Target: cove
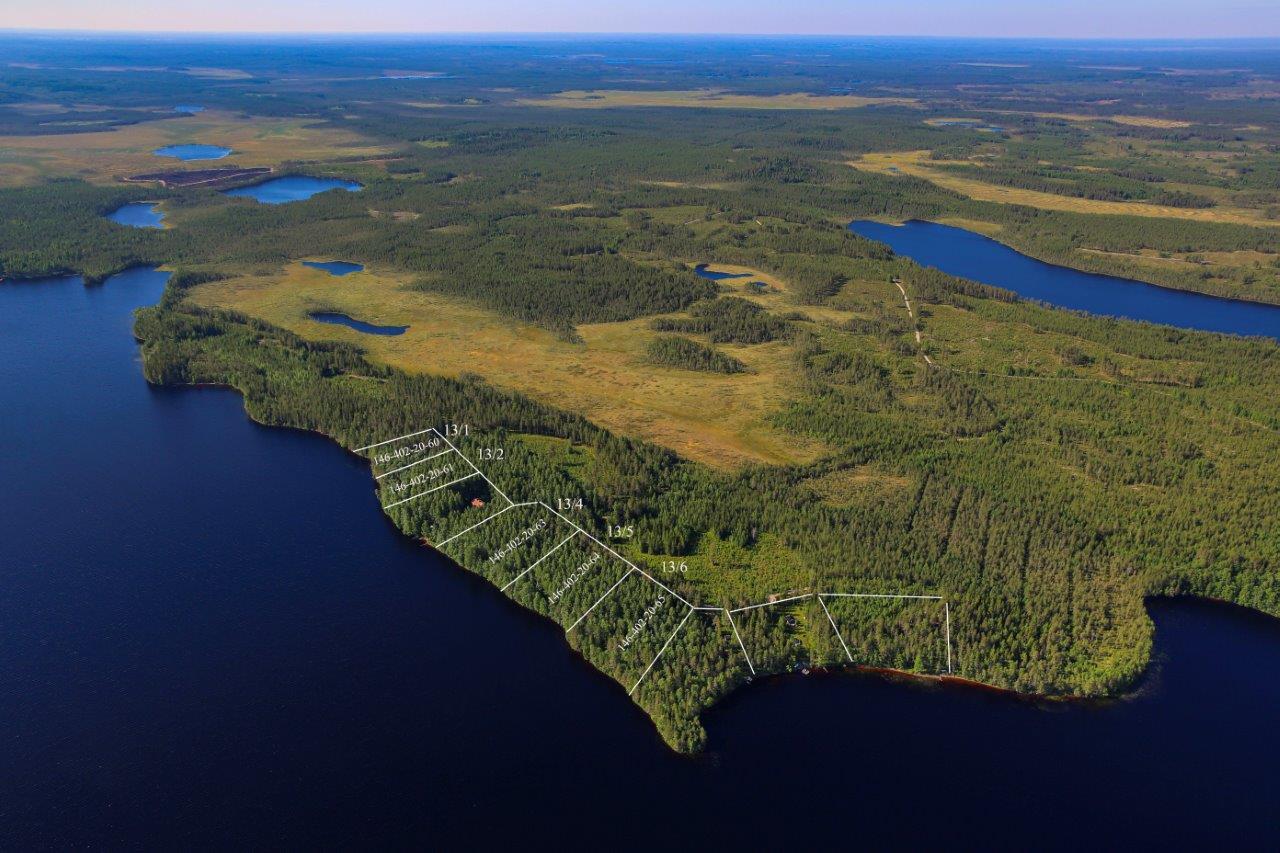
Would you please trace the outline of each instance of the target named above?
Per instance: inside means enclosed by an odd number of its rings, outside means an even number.
[[[231,149],[220,146],[197,144],[182,144],[163,147],[152,152],[155,156],[176,158],[183,161],[212,160],[221,159],[232,153]]]
[[[327,261],[323,262],[311,261],[302,261],[303,266],[327,271],[330,275],[337,276],[343,276],[364,270],[364,265],[358,263],[339,261]]]
[[[124,205],[107,215],[108,220],[124,225],[139,228],[163,228],[164,213],[158,209],[158,202],[138,202]]]
[[[812,846],[944,847],[978,819],[989,847],[1042,849],[1274,847],[1275,768],[1280,762],[1274,712],[1280,705],[1280,622],[1236,609],[1202,602],[1153,601],[1156,664],[1139,695],[1116,703],[1042,705],[976,690],[838,674],[768,679],[741,691],[707,716],[710,753],[692,759],[671,754],[620,688],[576,658],[558,629],[394,530],[379,507],[367,464],[318,434],[256,426],[230,389],[152,388],[142,378],[131,312],[159,300],[166,274],[137,268],[89,289],[76,277],[0,283],[1,481],[13,496],[1,514],[0,679],[0,839],[8,849],[109,846],[218,847],[458,847],[563,843],[567,827],[582,838],[609,838],[644,814],[657,834],[677,812],[682,844],[796,848],[798,828]],[[621,847],[652,846],[654,835],[642,832]]]
[[[898,226],[859,219],[848,226],[857,235],[888,244],[894,251],[921,264],[955,275],[1010,290],[1024,297],[1061,307],[1102,315],[1168,325],[1186,329],[1250,336],[1257,335],[1280,338],[1280,306],[1222,298],[1166,288],[1134,280],[1080,271],[1035,260],[985,236],[960,228],[916,220]]]
[[[355,319],[345,314],[334,312],[311,312],[309,316],[314,320],[324,323],[344,326],[368,334],[391,336],[402,335],[410,327],[406,326],[384,326],[369,323]]]
[[[233,197],[248,197],[265,204],[281,204],[309,199],[316,194],[333,189],[338,189],[355,192],[363,188],[360,183],[334,178],[320,178],[298,175],[293,175],[273,179],[246,186],[224,191],[224,194]]]

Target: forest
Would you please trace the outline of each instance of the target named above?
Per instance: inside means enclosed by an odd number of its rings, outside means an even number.
[[[1114,695],[1134,687],[1149,664],[1152,628],[1142,603],[1152,595],[1202,595],[1279,614],[1280,349],[1274,340],[1209,334],[1059,311],[915,263],[845,227],[855,218],[957,221],[1041,259],[1212,294],[1280,303],[1280,231],[1273,222],[1280,122],[1243,91],[1280,71],[1268,56],[1233,55],[1230,72],[1172,80],[1158,71],[1094,73],[1051,51],[1048,71],[1028,69],[970,66],[976,52],[839,54],[801,70],[738,46],[676,63],[667,46],[635,47],[615,64],[519,49],[441,47],[431,66],[451,73],[430,83],[382,78],[382,66],[420,67],[394,43],[381,58],[337,47],[324,74],[299,72],[293,47],[268,55],[227,45],[196,46],[203,66],[242,68],[246,77],[206,79],[163,69],[122,78],[74,68],[0,68],[0,150],[32,136],[58,136],[62,160],[0,160],[0,278],[79,274],[91,283],[132,265],[163,265],[171,274],[163,300],[136,317],[146,380],[158,385],[219,384],[237,388],[256,422],[321,432],[370,463],[371,485],[394,525],[565,630],[568,645],[632,696],[674,748],[694,752],[706,745],[699,715],[732,690],[760,677],[816,667],[871,666],[1055,697]],[[361,146],[271,161],[274,174],[346,177],[364,187],[271,206],[206,187],[127,183],[106,170],[102,142],[175,122],[173,102],[206,104],[212,133],[244,132],[245,122],[289,119]],[[644,73],[651,92],[723,90],[762,99],[809,93],[870,98],[869,105],[823,109],[676,106],[571,109],[544,102],[557,92],[603,89],[602,79]],[[323,257],[366,265],[322,297],[355,316],[400,324],[397,312],[418,311],[404,338],[380,340],[307,320],[328,280],[303,276],[298,262]],[[863,154],[912,154],[939,174],[1070,200],[1073,209],[985,200],[919,176],[851,167]],[[359,447],[450,423],[459,429],[448,452],[404,473]],[[133,229],[104,218],[122,203],[159,202],[166,228]],[[698,432],[738,454],[697,460],[680,430]],[[1176,216],[1096,212],[1097,201],[1167,205]],[[12,41],[11,54],[32,64],[49,61],[40,44]],[[154,67],[181,68],[193,60],[157,43]],[[945,123],[957,113],[994,124],[995,131]],[[552,397],[559,382],[599,409]],[[1150,62],[1209,64],[1211,60],[1158,54]],[[782,56],[804,56],[811,46],[772,45]],[[503,354],[523,370],[499,372]],[[735,271],[715,281],[706,265]],[[608,428],[593,413],[613,407]]]

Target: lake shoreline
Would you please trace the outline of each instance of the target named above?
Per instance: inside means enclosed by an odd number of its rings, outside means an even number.
[[[903,227],[913,222],[924,223],[959,229],[994,242],[1027,257],[1049,266],[1082,274],[1114,278],[1158,288],[1175,293],[1189,293],[1229,303],[1241,303],[1280,307],[1280,294],[1271,300],[1243,295],[1231,296],[1188,287],[1180,287],[1154,280],[1134,277],[1133,271],[1109,272],[1090,269],[1065,263],[1061,260],[1042,256],[1032,248],[1019,246],[997,237],[1003,229],[996,229],[988,234],[963,225],[950,223],[939,220],[911,217],[904,219],[880,216],[862,216],[844,224],[851,229],[853,223],[859,221],[873,222],[897,228]],[[1046,302],[1056,309],[1061,307]]]
[[[858,664],[813,667],[808,675],[792,670],[761,673],[736,686],[702,711],[699,716],[704,722],[707,714],[715,713],[757,684],[792,680],[812,674],[836,677],[880,677],[905,684],[929,685],[998,697],[1019,704],[1044,707],[1107,707],[1133,700],[1141,696],[1147,683],[1156,673],[1157,658],[1149,651],[1139,671],[1116,692],[1096,694],[1044,693],[1022,691],[957,675],[917,673],[899,669]],[[490,580],[458,563],[429,541],[404,533],[383,513],[384,517],[399,538],[407,544],[424,549],[445,565],[476,580],[491,594],[496,591],[502,599],[550,627],[560,628],[554,620],[522,605],[514,599],[503,594]],[[211,388],[234,391],[241,397],[243,411],[250,421],[264,428],[281,429],[322,437],[342,449],[347,456],[368,465],[368,459],[356,453],[337,438],[320,430],[270,423],[260,420],[251,412],[245,392],[237,386],[223,383],[156,383],[147,380],[153,387],[173,390]],[[1144,608],[1150,621],[1150,601],[1166,601],[1174,603],[1197,602],[1225,608],[1280,626],[1280,617],[1235,602],[1198,595],[1152,595],[1144,598]],[[622,685],[598,669],[576,649],[564,641],[563,648],[591,671],[594,677],[626,693]],[[640,705],[631,704],[653,727],[653,733],[673,753],[695,757],[702,753],[682,754],[663,739],[654,719]]]

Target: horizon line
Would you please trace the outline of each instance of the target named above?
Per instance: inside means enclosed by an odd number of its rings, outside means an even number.
[[[1133,35],[1099,36],[1001,35],[898,33],[735,32],[692,31],[688,32],[642,31],[602,31],[474,30],[401,32],[384,30],[353,31],[343,30],[195,30],[79,28],[0,27],[0,35],[155,36],[263,37],[280,36],[288,37],[389,38],[400,40],[433,37],[538,37],[545,38],[568,37],[711,38],[760,38],[765,39],[812,38],[921,39],[943,41],[975,40],[1013,42],[1024,41],[1047,42],[1154,42],[1176,43],[1273,42],[1280,48],[1280,35],[1178,36],[1143,36]]]

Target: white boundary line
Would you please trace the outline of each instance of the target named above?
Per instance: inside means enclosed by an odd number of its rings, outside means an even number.
[[[696,608],[689,604],[689,609],[675,630],[669,637],[655,657],[646,668],[632,688],[628,692],[628,696],[632,695],[660,658],[665,652],[672,641],[684,626]]]
[[[590,533],[579,525],[544,502],[540,502],[546,508],[578,530],[598,545],[633,569],[638,572],[682,602],[691,607],[696,606],[654,578],[638,566]]]
[[[433,488],[426,491],[384,506],[385,510],[434,492],[476,476],[480,472],[473,472],[473,473]]]
[[[818,601],[827,617],[836,635],[845,651],[850,663],[854,662],[850,651],[830,613],[821,597],[818,597]]]
[[[741,612],[748,610],[766,607],[812,597],[815,593],[806,593],[804,594],[795,596],[774,601],[737,608],[728,612],[732,613]]]
[[[846,593],[809,593],[733,609],[694,605],[581,526],[543,501],[515,502],[434,426],[396,437],[356,448],[354,452],[360,452],[427,433],[434,433],[448,446],[448,450],[375,476],[377,480],[451,452],[455,453],[472,469],[473,473],[423,492],[384,506],[383,510],[391,508],[479,475],[507,503],[506,507],[436,545],[440,548],[516,507],[540,505],[573,527],[576,532],[565,539],[500,589],[504,591],[579,533],[585,536],[629,567],[613,586],[566,630],[566,634],[573,630],[633,572],[637,572],[691,609],[629,693],[633,693],[695,610],[714,611],[722,610],[729,618],[735,636],[754,676],[756,672],[732,614],[813,597],[818,600],[851,662],[852,655],[822,598],[833,597],[929,600],[943,602],[947,668],[948,675],[953,672],[949,601],[938,595]],[[913,312],[903,292],[909,315]]]
[[[428,428],[394,438],[371,444],[358,448],[353,452],[361,452],[379,446],[419,435],[428,432],[434,432],[435,428]]]
[[[460,532],[437,544],[435,547],[442,548],[450,542],[460,537],[493,519],[518,506],[522,506],[522,504],[512,504],[495,513],[490,515]]]
[[[407,469],[447,454],[452,453],[456,453],[456,451],[450,449],[432,455],[400,467],[374,476],[376,481],[390,475]]]
[[[865,594],[843,593],[818,593],[817,595],[821,597],[839,597],[872,598],[913,599],[942,601],[944,597],[935,595],[893,594]]]
[[[635,568],[629,568],[610,589],[578,618],[565,632],[567,634],[576,628],[578,624],[604,600],[627,578],[632,574]]]
[[[520,573],[499,590],[504,591],[511,586],[536,567],[536,566],[579,534],[576,530],[554,547],[539,558],[531,565]]]
[[[735,635],[753,676],[756,675],[756,671],[736,626],[736,622],[733,620],[732,613],[727,608],[723,608],[724,612],[729,619]]]
[[[433,429],[440,438],[464,460],[495,492],[503,497],[510,504],[516,503],[495,484],[464,454],[457,450],[456,446],[446,437],[438,431]]]
[[[946,642],[947,652],[947,670],[948,674],[952,674],[952,656],[949,602],[944,601],[945,623]]]
[[[952,651],[949,602],[943,596],[933,595],[901,594],[866,594],[844,593],[817,593],[819,601],[836,631],[837,636],[845,647],[846,654],[849,654],[849,650],[822,599],[824,597],[838,597],[918,600],[941,601],[944,607],[944,627],[946,650],[946,674],[953,675]],[[851,663],[853,657],[849,655]]]

